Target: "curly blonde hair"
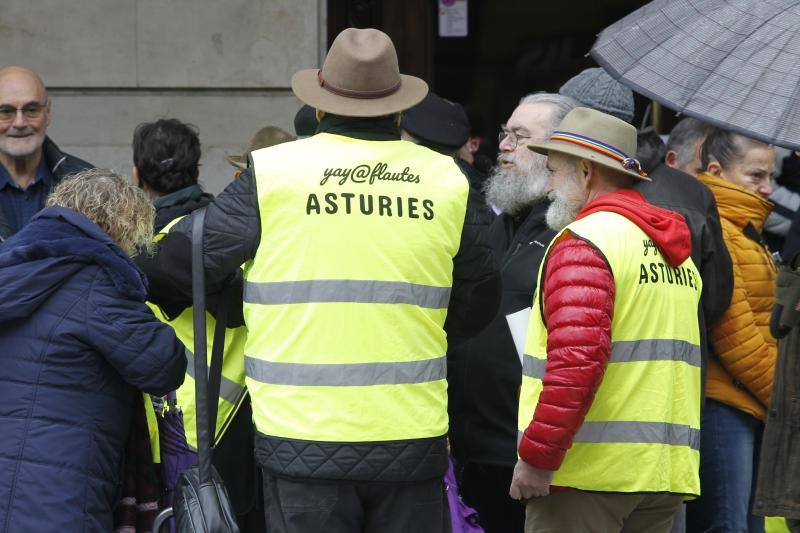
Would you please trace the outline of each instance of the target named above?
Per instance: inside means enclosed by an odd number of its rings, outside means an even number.
[[[47,206],[60,206],[80,212],[96,224],[105,232],[130,256],[138,249],[149,249],[152,242],[155,211],[142,190],[130,183],[128,179],[108,169],[95,168],[82,171],[67,177],[58,184],[47,199]]]

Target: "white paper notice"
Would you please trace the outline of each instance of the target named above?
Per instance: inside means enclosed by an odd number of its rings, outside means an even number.
[[[468,34],[468,0],[439,0],[439,37],[466,37]]]
[[[528,326],[530,319],[532,309],[529,307],[508,315],[506,317],[510,331],[521,362],[522,363]]]

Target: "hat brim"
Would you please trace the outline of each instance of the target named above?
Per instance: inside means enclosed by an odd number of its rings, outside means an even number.
[[[649,177],[640,175],[636,172],[625,169],[620,162],[593,150],[566,142],[557,140],[543,143],[534,143],[527,145],[530,150],[548,156],[551,152],[555,152],[589,160],[613,170],[627,175],[639,180],[648,181],[653,181]]]
[[[226,161],[233,166],[240,169],[244,169],[247,168],[247,164],[245,156],[232,156],[228,155],[230,156],[226,156]]]
[[[422,79],[407,75],[401,75],[401,86],[396,92],[384,97],[372,99],[343,97],[332,93],[320,86],[318,79],[319,69],[305,69],[295,73],[292,78],[291,85],[294,94],[303,102],[319,110],[338,115],[356,117],[373,117],[392,114],[408,109],[422,101],[428,92],[428,85]]]

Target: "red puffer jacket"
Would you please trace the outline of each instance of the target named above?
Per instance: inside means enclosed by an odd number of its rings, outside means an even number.
[[[616,288],[612,274],[605,260],[596,248],[584,241],[566,234],[552,249],[547,259],[543,283],[544,315],[548,330],[547,362],[542,391],[533,419],[522,437],[519,448],[520,457],[527,463],[540,469],[557,470],[592,404],[611,354],[611,329]],[[585,206],[577,218],[582,218],[596,211],[610,211],[623,215],[637,225],[655,242],[670,266],[678,266],[689,257],[691,250],[691,236],[681,215],[651,205],[637,191],[621,190],[600,197]]]

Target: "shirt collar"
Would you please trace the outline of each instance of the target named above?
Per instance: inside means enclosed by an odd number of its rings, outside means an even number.
[[[48,168],[44,157],[42,157],[38,166],[34,180],[31,185],[32,186],[41,181],[50,189],[54,184],[54,178],[49,168]],[[0,190],[1,190],[8,186],[19,188],[11,177],[10,173],[0,162]]]

